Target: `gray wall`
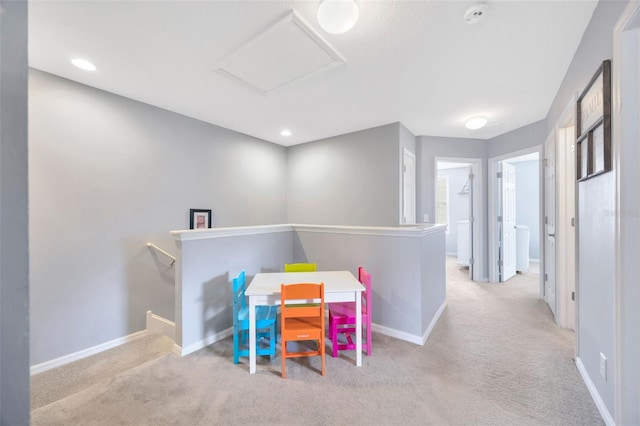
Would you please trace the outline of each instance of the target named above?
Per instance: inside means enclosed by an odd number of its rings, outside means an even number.
[[[512,153],[538,145],[543,145],[547,136],[545,119],[536,122],[504,134],[496,137],[490,140],[487,146],[487,158],[492,158]]]
[[[435,180],[436,172],[435,157],[465,158],[482,158],[483,178],[479,185],[482,191],[481,200],[484,211],[484,216],[481,226],[485,241],[484,253],[485,257],[482,267],[486,279],[488,269],[487,220],[486,207],[488,203],[487,174],[487,147],[488,141],[476,139],[450,138],[426,136],[419,136],[418,141],[418,185],[418,218],[422,219],[424,214],[429,214],[430,221],[435,221]]]
[[[4,1],[0,2],[1,12],[0,17],[0,253],[0,425],[28,425],[30,417],[29,341],[28,228],[27,133],[27,1]]]
[[[404,148],[406,149],[415,155],[416,153],[416,147],[417,139],[415,135],[410,131],[401,123],[397,123],[399,128],[399,140],[400,148]],[[402,158],[399,159],[402,160]]]
[[[31,299],[31,361],[33,365],[116,339],[145,328],[145,311],[150,310],[168,319],[174,320],[174,272],[167,260],[149,250],[145,243],[152,242],[171,252],[176,249],[168,230],[189,228],[189,208],[212,208],[214,227],[282,223],[286,221],[285,186],[286,152],[285,148],[35,70],[30,70],[29,145]]]
[[[438,171],[438,176],[444,176],[448,177],[449,185],[449,223],[448,232],[446,235],[446,254],[457,255],[457,239],[458,235],[457,228],[457,222],[461,220],[468,220],[470,216],[470,193],[459,193],[462,188],[465,184],[469,175],[469,166],[464,166],[460,168],[444,169]]]
[[[292,231],[249,235],[177,242],[182,248],[179,275],[176,296],[176,310],[179,314],[176,323],[176,343],[185,350],[191,352],[219,339],[221,334],[232,327],[232,294],[231,281],[242,269],[246,270],[248,284],[257,272],[279,272],[283,270],[283,265],[292,261]]]
[[[316,262],[321,269],[349,270],[357,277],[357,266],[364,266],[372,276],[372,287],[373,323],[394,331],[405,333],[414,337],[414,341],[423,337],[435,315],[446,299],[445,288],[444,230],[418,237],[350,234],[346,231],[336,232],[309,232],[298,229],[294,236],[293,248],[295,261],[306,260]]]
[[[401,160],[399,140],[400,136],[399,123],[386,125],[291,147],[287,151],[288,156],[287,191],[287,215],[289,223],[341,225],[397,226],[399,222],[400,181],[399,166]],[[407,143],[406,132],[403,140]]]
[[[614,361],[614,285],[615,269],[614,246],[615,238],[614,215],[615,169],[613,171],[579,184],[578,237],[579,264],[577,289],[579,301],[578,355],[610,414],[614,415],[615,388]],[[593,16],[547,116],[547,131],[551,131],[572,97],[583,90],[603,60],[613,58],[613,29],[626,5],[627,1],[600,1],[594,12]],[[599,354],[604,353],[608,361],[607,381],[601,378],[599,370]]]
[[[538,197],[540,186],[540,176],[539,169],[540,165],[538,160],[511,163],[515,166],[516,182],[516,221],[517,225],[523,225],[528,227],[530,236],[529,245],[529,259],[540,259],[540,203]]]

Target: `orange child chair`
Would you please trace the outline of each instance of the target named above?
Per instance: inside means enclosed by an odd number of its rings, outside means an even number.
[[[324,338],[325,332],[324,299],[324,283],[300,283],[296,284],[281,284],[281,335],[282,369],[281,377],[286,379],[286,360],[290,358],[316,356],[321,356],[321,374],[325,376],[325,349]],[[287,343],[293,341],[308,341],[317,340],[318,350],[288,352]],[[315,302],[319,299],[320,303],[309,304],[309,302]]]
[[[338,357],[338,350],[351,350],[357,348],[352,339],[352,333],[355,333],[356,314],[355,309],[355,302],[345,302],[341,303],[329,303],[329,330],[332,343],[332,357]],[[362,348],[366,350],[369,357],[372,353],[372,335],[371,324],[372,320],[371,309],[371,275],[362,267],[358,267],[358,274],[359,280],[365,287],[365,291],[361,293],[362,301],[362,324],[366,331],[366,341],[363,340]],[[347,343],[339,343],[339,335],[343,335]]]

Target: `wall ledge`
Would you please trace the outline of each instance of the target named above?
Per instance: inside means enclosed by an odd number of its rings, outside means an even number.
[[[206,239],[259,234],[294,231],[339,234],[362,235],[392,236],[407,237],[420,237],[426,235],[443,231],[446,229],[446,225],[440,224],[422,224],[393,227],[369,226],[325,225],[302,224],[277,224],[273,225],[267,225],[232,227],[215,228],[192,230],[179,230],[169,231],[176,241],[188,241]]]
[[[294,230],[291,224],[279,224],[275,225],[267,225],[215,228],[191,230],[179,230],[169,231],[176,241],[189,241],[205,239],[229,237],[235,236],[263,234],[281,232],[288,232]]]

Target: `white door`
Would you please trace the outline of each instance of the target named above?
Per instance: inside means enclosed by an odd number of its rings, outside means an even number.
[[[415,190],[415,156],[410,152],[403,148],[403,173],[402,177],[403,183],[403,199],[402,224],[415,224],[415,197],[416,199]]]
[[[545,143],[545,242],[544,265],[544,278],[545,300],[549,306],[555,317],[556,313],[556,246],[555,242],[556,232],[556,179],[555,156],[555,138],[551,135]]]
[[[500,243],[501,265],[501,281],[506,281],[516,274],[516,206],[515,193],[516,189],[515,176],[515,167],[509,163],[501,162],[501,239]]]
[[[560,326],[575,330],[575,303],[573,295],[575,291],[575,269],[576,265],[575,228],[576,183],[575,150],[575,130],[573,125],[558,129],[557,150],[556,162],[558,166],[556,174],[557,194],[557,200],[555,220],[556,230],[556,239],[555,244],[557,260],[555,264],[556,278],[556,287],[558,310],[556,317],[557,322]],[[576,111],[571,111],[573,117]]]

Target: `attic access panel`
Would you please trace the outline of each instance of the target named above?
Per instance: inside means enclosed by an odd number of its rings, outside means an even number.
[[[291,11],[286,16],[279,20],[224,59],[218,67],[217,71],[228,76],[265,94],[305,77],[310,76],[346,62],[344,58],[303,20],[295,11]]]

